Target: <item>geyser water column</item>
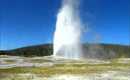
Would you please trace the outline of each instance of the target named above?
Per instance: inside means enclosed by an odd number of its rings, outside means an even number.
[[[81,36],[81,29],[82,25],[81,24],[79,15],[78,11],[79,1],[77,0],[63,0],[62,2],[62,6],[57,15],[56,29],[54,35],[54,41],[53,46],[54,52],[54,56],[57,56],[65,58],[74,59],[78,59],[82,57],[82,53],[81,40],[80,42]]]

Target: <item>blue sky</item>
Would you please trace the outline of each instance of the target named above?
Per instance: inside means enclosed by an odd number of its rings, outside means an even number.
[[[56,19],[56,15],[61,5],[61,0],[0,0],[0,48],[1,50],[12,49],[30,45],[34,45],[48,43],[52,43],[53,39],[53,35],[55,27]],[[95,39],[100,43],[105,43],[118,44],[129,45],[130,43],[130,37],[129,39],[130,33],[130,12],[129,14],[130,6],[130,0],[81,0],[80,10],[80,14],[81,18],[84,23],[84,25],[88,25],[89,29],[89,32],[84,34],[83,38],[83,42],[90,42]],[[100,36],[100,40],[95,38],[97,35]]]

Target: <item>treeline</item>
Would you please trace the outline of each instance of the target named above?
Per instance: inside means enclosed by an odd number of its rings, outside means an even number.
[[[106,45],[107,44],[102,44],[103,48],[104,46],[105,51],[113,51],[116,55],[118,57],[129,57],[130,59],[130,46],[118,45],[114,45],[110,44],[112,45],[108,44]]]
[[[0,55],[4,55],[19,56],[31,57],[34,56],[48,56],[53,54],[53,48],[52,44],[46,44],[42,45],[32,46],[20,48],[12,50],[4,51],[0,51]],[[91,44],[84,44],[83,46],[85,52],[86,50],[86,54],[89,50],[87,49],[89,48],[91,49],[92,47],[92,51],[91,54],[95,53],[93,52],[94,48],[98,51],[99,55],[99,57],[101,53],[101,55],[103,54],[104,56],[104,53],[106,57],[107,55],[108,57],[109,53],[113,52],[112,55],[114,52],[114,55],[109,56],[112,57],[114,56],[119,57],[129,57],[130,59],[130,46],[119,45],[107,44],[100,44],[96,45],[96,48],[95,48],[95,44],[93,47]],[[97,49],[97,46],[99,47],[99,50]]]
[[[0,51],[0,55],[5,55],[18,56],[32,57],[35,56],[47,56],[52,55],[53,51],[52,46],[51,44],[44,44],[46,45],[41,45],[33,46],[25,47],[12,50],[4,51]]]

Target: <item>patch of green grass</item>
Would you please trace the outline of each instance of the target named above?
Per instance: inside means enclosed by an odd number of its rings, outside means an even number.
[[[6,60],[4,61],[8,64],[15,63],[17,61],[15,60]]]
[[[130,69],[130,64],[125,64],[113,62],[114,63],[104,64],[77,64],[71,63],[55,64],[54,66],[48,67],[17,67],[5,69],[0,69],[0,74],[5,73],[10,73],[14,74],[21,73],[30,73],[39,74],[43,74],[45,76],[49,76],[57,74],[86,74],[100,72],[112,70],[126,70]]]
[[[49,62],[53,62],[51,60],[41,59],[33,59],[29,60],[30,62],[37,63]]]

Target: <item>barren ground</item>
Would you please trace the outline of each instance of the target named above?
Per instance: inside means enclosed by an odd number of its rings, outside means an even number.
[[[70,60],[58,58],[49,57],[30,57],[32,58],[13,56],[7,56],[3,55],[5,56],[0,56],[0,80],[130,80],[130,58],[123,58],[108,60],[96,60],[92,59],[80,60]]]

